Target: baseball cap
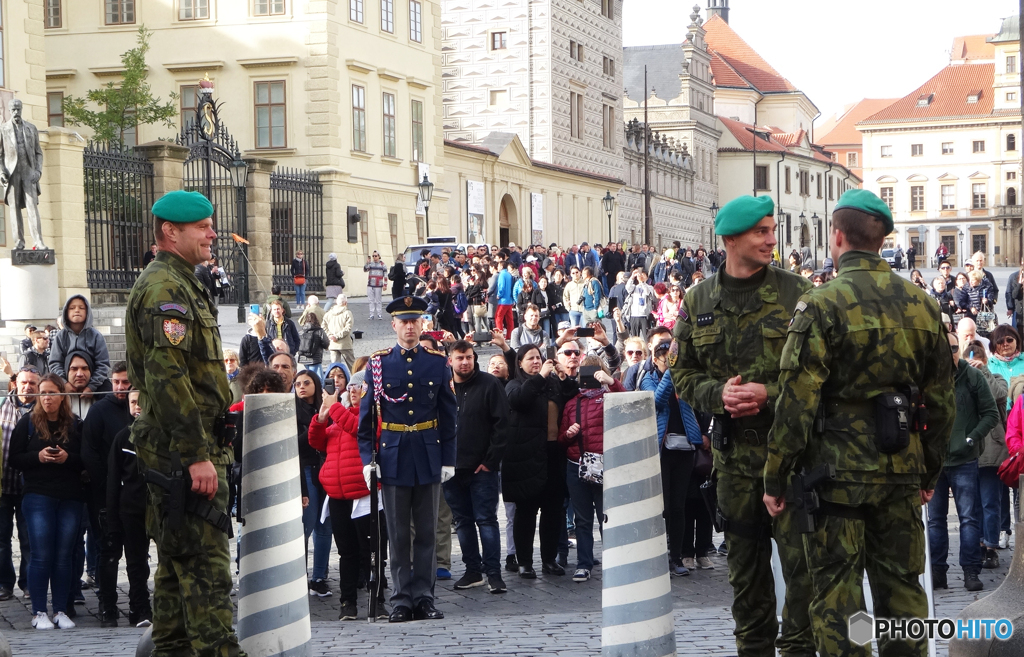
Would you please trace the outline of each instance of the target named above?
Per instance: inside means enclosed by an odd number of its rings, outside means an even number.
[[[516,244],[513,242],[509,242],[508,246],[509,248],[516,247]]]
[[[568,321],[562,321],[558,323],[557,328],[558,331],[562,331],[571,328],[571,323]]]

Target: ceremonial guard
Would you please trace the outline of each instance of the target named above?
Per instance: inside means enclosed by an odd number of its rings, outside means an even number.
[[[408,296],[396,299],[387,306],[397,338],[397,345],[374,353],[368,363],[367,392],[361,402],[358,436],[365,477],[369,487],[371,450],[379,429],[377,460],[390,545],[392,588],[390,622],[443,618],[443,614],[433,606],[436,569],[435,531],[442,483],[454,476],[456,460],[456,403],[451,372],[444,352],[425,348],[419,343],[426,300]],[[416,531],[412,540],[411,528]]]

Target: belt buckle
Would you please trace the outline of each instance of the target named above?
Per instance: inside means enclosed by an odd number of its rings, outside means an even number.
[[[760,441],[759,436],[757,431],[753,429],[744,429],[743,434],[745,439],[750,445],[755,446],[760,446]]]
[[[414,431],[414,429],[415,425],[410,425],[407,424],[403,425],[403,432],[410,432]]]

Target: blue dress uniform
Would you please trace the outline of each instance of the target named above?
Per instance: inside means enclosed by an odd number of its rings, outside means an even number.
[[[374,438],[373,407],[379,407],[381,427],[377,461],[379,465],[390,549],[393,594],[390,600],[396,612],[403,607],[418,618],[442,617],[432,615],[436,569],[435,533],[443,466],[455,467],[456,458],[456,400],[452,384],[452,375],[444,352],[427,349],[418,344],[408,350],[399,345],[373,353],[367,368],[367,391],[361,402],[358,436],[360,451],[364,466],[370,463],[371,442]],[[426,301],[412,297],[402,297],[390,303],[386,310],[398,319],[416,319],[426,310]],[[415,526],[415,541],[412,546],[413,558],[410,564],[411,526]]]

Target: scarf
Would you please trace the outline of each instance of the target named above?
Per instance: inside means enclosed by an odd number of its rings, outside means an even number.
[[[998,354],[992,354],[991,357],[1005,363],[1011,363],[1020,356],[1020,351],[1010,356],[1002,356]]]

